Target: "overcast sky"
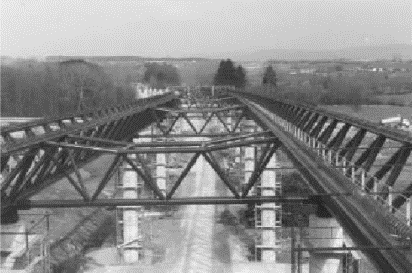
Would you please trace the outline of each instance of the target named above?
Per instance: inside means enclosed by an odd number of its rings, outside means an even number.
[[[222,53],[284,48],[318,50],[342,48],[366,45],[376,45],[400,43],[412,44],[412,0],[375,0],[371,1],[353,0],[306,1],[250,0],[237,1],[227,0],[112,0],[47,0],[1,0],[1,54],[15,56],[73,55],[140,55],[156,57],[170,56],[174,57],[193,56],[221,57]]]

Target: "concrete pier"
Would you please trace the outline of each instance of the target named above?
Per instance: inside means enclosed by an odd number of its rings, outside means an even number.
[[[123,258],[125,263],[135,263],[139,261],[139,251],[141,247],[139,244],[139,214],[141,207],[135,206],[131,206],[129,207],[120,207],[123,211]],[[128,199],[138,199],[138,177],[137,173],[133,170],[129,164],[125,162],[123,168],[123,198]],[[137,155],[128,155],[129,158],[134,161]]]
[[[308,247],[341,247],[344,245],[348,247],[354,246],[353,243],[348,236],[344,233],[343,229],[335,218],[321,218],[314,215],[310,215],[309,220],[309,238],[305,242]],[[353,266],[353,263],[359,263],[361,256],[357,251],[350,251],[339,251],[311,252],[309,258],[309,273],[321,273],[325,272],[330,273],[336,273],[345,272],[344,267]],[[348,254],[350,255],[350,259],[348,259]]]
[[[167,179],[166,166],[167,162],[166,158],[166,154],[162,153],[158,153],[157,155],[156,153],[156,177],[157,185],[160,190],[163,194],[165,197],[166,195],[166,177]]]
[[[244,147],[245,151],[244,162],[245,166],[244,173],[245,171],[244,178],[244,188],[248,183],[250,178],[255,168],[255,161],[256,147],[252,146]],[[248,121],[245,125],[245,130],[249,133],[253,133],[255,130],[256,125],[255,125],[254,121]]]
[[[276,251],[280,249],[280,242],[277,240],[276,231],[282,227],[281,208],[281,204],[271,203],[266,203],[256,207],[256,209],[261,211],[260,216],[261,214],[261,224],[260,228],[262,229],[262,245],[256,247],[261,248],[261,256],[262,262],[267,262],[276,263]],[[262,174],[261,186],[261,196],[268,196],[279,195],[281,192],[281,183],[276,178],[276,171],[273,169],[277,167],[276,153],[274,154]]]

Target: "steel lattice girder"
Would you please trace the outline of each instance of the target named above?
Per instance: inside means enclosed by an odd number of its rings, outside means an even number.
[[[352,177],[352,171],[355,170],[355,176],[359,174],[359,169],[362,168],[367,175],[371,168],[375,163],[378,154],[385,148],[384,144],[388,141],[392,140],[399,144],[399,150],[406,149],[405,147],[412,144],[412,137],[407,133],[397,130],[393,130],[377,125],[374,123],[350,117],[343,114],[334,113],[323,110],[310,105],[296,104],[286,100],[277,100],[265,95],[265,98],[269,98],[272,103],[272,108],[275,113],[281,117],[297,125],[309,111],[312,115],[313,119],[317,118],[319,120],[310,126],[311,121],[307,122],[307,126],[314,129],[308,131],[310,136],[326,145],[327,149],[332,151],[332,155],[336,155],[339,160],[345,159],[348,167],[345,174]],[[378,181],[385,176],[381,174],[383,170],[376,175],[377,182],[393,186],[399,176],[404,164],[409,160],[410,152],[402,158],[392,164],[397,164],[392,175],[388,178],[386,182]],[[403,205],[412,194],[412,183],[403,189],[401,194],[395,194],[393,205],[396,209]],[[376,136],[375,140],[357,159],[354,163],[351,162],[363,141],[368,133]],[[339,122],[344,125],[332,140],[328,140]],[[357,130],[356,135],[350,138],[347,135],[349,129],[353,129]],[[367,189],[371,188],[375,179],[373,177],[368,178]],[[349,138],[345,145],[341,148],[346,138]],[[328,120],[330,124],[324,128]],[[321,136],[319,135],[323,128]],[[303,123],[300,128],[304,127]]]
[[[353,184],[349,183],[346,176],[329,166],[322,160],[316,158],[314,153],[305,145],[297,139],[293,137],[291,133],[285,133],[281,127],[274,123],[270,117],[258,107],[250,102],[257,102],[260,106],[276,113],[277,105],[268,100],[255,95],[236,94],[233,92],[232,94],[247,105],[270,129],[279,139],[282,143],[285,152],[289,158],[300,171],[310,187],[317,193],[346,192],[352,191]],[[365,245],[394,245],[394,241],[390,234],[391,230],[388,228],[387,221],[395,222],[399,225],[401,234],[406,237],[411,236],[411,229],[404,223],[400,221],[392,214],[378,213],[372,218],[365,207],[361,204],[373,201],[356,194],[352,196],[342,198],[324,197],[322,199],[341,224],[358,243]],[[384,268],[392,272],[408,272],[412,266],[412,262],[401,252],[395,250],[390,252],[383,252],[370,250],[368,254],[371,258],[380,268]]]
[[[65,135],[78,133],[82,131],[110,123],[146,110],[168,102],[176,98],[173,94],[165,94],[167,95],[158,96],[146,99],[139,100],[131,104],[100,110],[79,113],[74,116],[66,116],[50,119],[46,119],[16,126],[10,126],[3,129],[2,130],[1,134],[5,142],[1,146],[1,150],[2,156],[10,155],[14,152],[24,149],[48,140],[52,140]],[[24,140],[20,141],[12,137],[12,134],[18,132],[32,132],[40,126],[45,133],[33,136],[33,134],[28,135]],[[65,120],[72,120],[71,126],[63,125]],[[57,123],[61,126],[56,129]],[[53,125],[55,129],[52,129]]]
[[[287,119],[289,121],[295,117],[291,111],[282,111],[288,107],[292,107],[297,110],[304,110],[309,111],[313,113],[318,113],[321,117],[326,117],[331,120],[335,119],[340,122],[344,123],[348,123],[357,128],[367,130],[367,131],[376,135],[382,135],[386,138],[403,143],[412,143],[412,136],[407,132],[386,127],[358,118],[352,117],[348,115],[343,114],[322,109],[316,106],[302,103],[285,99],[277,99],[273,94],[269,93],[261,93],[257,94],[253,94],[255,96],[263,97],[269,99],[273,105],[273,108],[276,113],[283,118]],[[251,93],[243,92],[238,90],[235,93],[230,91],[230,94],[243,94],[246,96],[252,95]]]
[[[190,109],[182,110],[178,109],[164,108],[157,108],[155,112],[153,109],[153,114],[156,120],[156,124],[162,133],[162,134],[166,136],[170,134],[174,126],[179,119],[182,118],[187,122],[195,134],[196,135],[201,135],[214,116],[215,116],[224,127],[229,134],[235,131],[239,125],[242,118],[246,116],[244,111],[245,107],[241,105],[237,105],[220,108],[212,108]],[[235,124],[231,131],[228,126],[221,117],[219,113],[225,112],[229,112],[232,111],[241,111],[241,112]],[[157,117],[156,112],[161,112],[177,114],[173,119],[171,124],[165,130]],[[205,121],[199,132],[195,127],[191,121],[189,114],[195,114],[200,113],[204,115]]]
[[[87,137],[93,136],[106,138],[110,140],[128,140],[139,130],[154,122],[150,118],[148,107],[153,107],[171,102],[175,99],[174,95],[168,94],[138,101],[133,104],[90,112],[81,113],[71,117],[66,116],[56,119],[50,119],[6,128],[2,133],[3,138],[6,142],[2,144],[2,151],[12,155],[23,154],[23,158],[17,165],[10,174],[6,175],[4,182],[1,186],[2,202],[2,210],[13,202],[26,199],[66,176],[65,170],[72,167],[74,160],[80,166],[95,159],[97,155],[96,151],[76,150],[74,155],[69,155],[67,150],[60,147],[50,147],[44,144],[49,140],[64,141],[68,135],[77,134]],[[11,136],[12,132],[31,131],[39,126],[50,130],[44,130],[43,134],[28,139],[24,139],[18,143]],[[83,197],[87,197],[82,189],[81,181],[77,183],[69,179],[69,181]],[[83,122],[68,126],[62,121],[67,120],[74,120],[79,116],[83,118]],[[56,132],[51,130],[55,123],[62,124]],[[95,140],[84,139],[79,141],[89,145]],[[33,156],[33,151],[39,152]],[[94,115],[94,120],[90,117]]]
[[[316,140],[320,141],[323,140],[327,147],[327,151],[331,151],[332,155],[336,156],[336,163],[344,158],[346,160],[347,168],[345,174],[350,177],[355,177],[360,174],[358,171],[361,167],[367,176],[368,172],[375,163],[378,153],[386,148],[384,145],[387,138],[382,135],[376,135],[375,141],[359,156],[355,163],[351,163],[356,151],[360,149],[360,143],[364,140],[368,130],[362,128],[358,129],[354,137],[351,138],[344,147],[340,147],[343,143],[348,132],[353,126],[346,122],[333,139],[328,142],[320,138],[329,138],[337,124],[335,118],[324,130],[321,136]],[[395,167],[386,182],[378,181],[383,178],[387,167],[383,167],[382,171],[376,173],[376,175],[368,179],[366,185],[366,189],[370,189],[376,181],[390,186],[394,185],[408,159],[410,152],[395,162],[396,158],[388,162]],[[406,187],[400,195],[399,192],[395,197],[393,204],[396,209],[402,206],[411,195],[410,191],[412,187]],[[323,117],[309,134],[313,137],[318,135],[324,126],[328,118],[329,117]],[[287,109],[296,109],[294,110],[287,110],[291,113],[305,113],[308,112],[295,106],[288,106]],[[406,148],[406,146],[410,144],[401,142],[402,147],[398,147],[399,153]],[[292,118],[288,119],[298,123],[298,120]],[[317,113],[313,114],[315,119]],[[387,194],[382,196],[386,198]]]
[[[95,138],[72,135],[65,137],[65,143],[47,141],[38,146],[42,149],[53,151],[51,157],[48,152],[44,154],[44,158],[50,158],[49,162],[56,166],[53,172],[53,167],[46,167],[48,170],[45,181],[50,176],[55,176],[61,171],[84,200],[79,202],[87,203],[99,201],[98,196],[106,186],[115,171],[119,166],[121,159],[129,163],[132,167],[146,183],[149,188],[155,192],[160,199],[171,199],[174,193],[195,162],[198,156],[203,155],[223,181],[231,190],[236,198],[241,198],[216,161],[211,153],[213,151],[242,146],[261,144],[269,144],[277,140],[268,132],[255,132],[241,135],[237,134],[233,137],[229,137],[200,142],[186,142],[171,143],[173,147],[157,148],[153,148],[154,143],[142,143],[138,144],[129,142],[119,141],[115,141],[108,139]],[[129,153],[137,154],[146,153],[156,153],[171,152],[180,153],[184,152],[185,146],[191,147],[195,144],[196,146],[195,155],[185,168],[173,187],[172,191],[165,196],[161,193],[156,184],[151,177],[150,172],[142,161],[140,162],[142,167],[140,168],[125,156]],[[86,191],[81,177],[78,171],[78,165],[73,154],[77,151],[82,151],[91,149],[97,152],[107,152],[108,149],[103,146],[117,146],[116,151],[117,155],[108,169],[92,196]],[[5,200],[9,202],[2,203],[2,209],[14,206],[16,203],[26,199],[35,193],[32,186],[23,189],[16,194],[13,199]],[[100,146],[87,146],[81,147],[81,145],[72,143],[78,141],[87,141]],[[69,175],[73,172],[77,177],[77,181]],[[169,146],[169,144],[163,143],[157,143],[157,145],[164,146]],[[136,146],[143,146],[140,150]],[[48,181],[42,184],[49,185]],[[163,150],[169,148],[173,150]],[[33,182],[37,185],[37,181]]]

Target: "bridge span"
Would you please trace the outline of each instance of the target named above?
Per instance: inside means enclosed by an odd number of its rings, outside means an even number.
[[[37,120],[28,123],[9,126],[1,131],[1,215],[3,224],[18,221],[18,210],[49,207],[109,207],[155,205],[159,206],[235,204],[260,205],[266,203],[316,204],[327,209],[347,231],[356,245],[349,248],[363,251],[382,272],[410,272],[412,267],[411,238],[411,198],[412,194],[411,167],[412,136],[407,132],[387,128],[359,119],[319,109],[314,106],[278,99],[271,93],[253,94],[230,87],[213,87],[214,97],[194,98],[185,92],[168,92],[120,106],[83,112],[68,116]],[[257,195],[262,174],[267,167],[272,157],[278,150],[282,150],[301,174],[312,193],[298,196],[281,194],[275,191],[270,195]],[[229,196],[185,197],[176,197],[175,193],[200,156],[209,164],[227,188]],[[102,196],[111,179],[124,162],[139,175],[150,196],[128,199]],[[176,180],[167,187],[158,183],[142,156],[158,154],[190,154],[190,159]],[[239,184],[226,170],[214,152],[256,146],[261,148],[247,179]],[[78,169],[103,154],[113,154],[113,159],[102,179],[93,189],[85,184]],[[41,200],[32,198],[38,193],[65,177],[79,195],[78,199],[57,200]],[[224,132],[212,132],[205,130],[212,120],[220,123]],[[253,131],[239,130],[245,121],[253,121],[258,130]],[[180,121],[184,121],[191,132],[176,133],[175,126]],[[158,131],[146,136],[138,133],[154,123]],[[151,138],[151,142],[132,142],[139,139]],[[11,160],[17,161],[16,166],[10,167]],[[350,249],[343,246],[334,250]],[[207,140],[197,140],[208,136]],[[304,251],[297,248],[291,251]]]

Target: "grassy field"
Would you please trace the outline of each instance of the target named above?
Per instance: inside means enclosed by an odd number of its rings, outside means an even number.
[[[396,104],[408,106],[412,107],[412,93],[408,94],[398,95],[384,95],[376,96],[375,98],[383,102],[381,103],[392,104]]]
[[[347,105],[329,105],[325,106],[320,106],[323,108],[332,111],[349,115],[355,117],[368,120],[374,122],[380,122],[381,119],[395,116],[400,115],[403,117],[410,119],[412,115],[412,106],[403,106],[381,105],[362,105],[358,107],[351,106]]]

